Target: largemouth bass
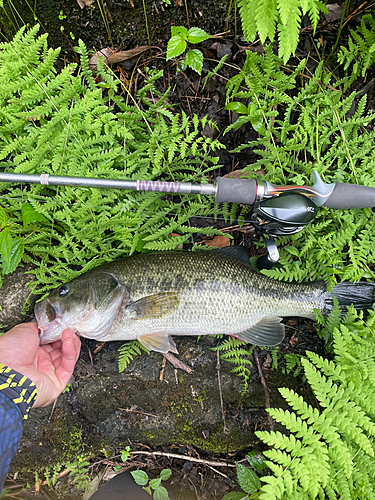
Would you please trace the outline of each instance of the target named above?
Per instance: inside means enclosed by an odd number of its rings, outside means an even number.
[[[315,319],[314,308],[327,315],[333,304],[333,296],[327,290],[323,282],[314,282],[298,284],[275,281],[257,273],[243,257],[237,258],[224,252],[160,252],[133,256],[102,265],[51,292],[48,297],[36,305],[35,312],[40,330],[40,343],[45,344],[60,339],[62,332],[65,328],[71,328],[81,336],[102,341],[127,340],[137,339],[148,349],[164,353],[178,351],[170,335],[194,335],[227,334],[252,344],[270,346],[279,344],[284,338],[285,327],[281,322],[282,317],[297,316]],[[375,299],[374,284],[361,282],[357,284],[343,283],[336,286],[334,292],[341,305],[353,303],[356,308],[370,308]]]

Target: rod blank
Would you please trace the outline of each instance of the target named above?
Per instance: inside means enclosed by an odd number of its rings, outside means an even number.
[[[130,180],[92,178],[73,177],[69,176],[56,176],[45,174],[27,174],[5,173],[0,173],[0,182],[19,183],[25,183],[45,185],[57,185],[81,187],[119,189],[141,191],[166,192],[173,194],[194,194],[213,195],[216,191],[216,186],[209,184],[200,184],[145,180],[138,180],[134,181]]]

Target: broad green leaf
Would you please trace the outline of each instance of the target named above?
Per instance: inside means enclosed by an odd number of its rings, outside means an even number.
[[[147,484],[148,482],[148,475],[143,471],[138,470],[136,471],[131,471],[131,474],[133,478],[137,484],[143,486]]]
[[[163,469],[160,474],[160,479],[164,481],[169,479],[172,473],[173,472],[169,469]]]
[[[296,247],[292,246],[287,246],[283,248],[291,254],[295,256],[299,256],[299,251]]]
[[[150,480],[149,486],[153,489],[155,489],[159,487],[161,483],[161,478],[159,478],[161,477]]]
[[[12,240],[12,245],[9,258],[8,260],[2,262],[3,266],[3,273],[8,274],[14,271],[17,267],[21,260],[24,250],[24,243],[22,238],[18,237]]]
[[[42,214],[36,211],[33,206],[29,203],[25,203],[22,205],[21,212],[24,227],[30,223],[39,221],[42,222],[49,222],[49,220]]]
[[[179,71],[180,68],[183,71],[185,71],[187,67],[187,65],[185,59],[186,58],[179,60],[178,65],[177,71]]]
[[[153,497],[154,500],[168,500],[169,498],[168,492],[163,486],[159,486],[154,492]]]
[[[248,114],[248,108],[243,103],[235,101],[228,103],[225,107],[225,109],[241,114]]]
[[[186,40],[188,35],[188,31],[185,27],[179,26],[171,26],[171,38],[175,36],[179,36],[184,39]]]
[[[241,500],[246,499],[249,497],[243,492],[230,492],[223,497],[222,500]]]
[[[249,452],[247,456],[247,459],[249,463],[255,470],[259,471],[265,469],[267,466],[265,460],[265,458],[254,450],[250,452]]]
[[[258,117],[250,117],[250,120],[251,124],[255,131],[264,136],[266,133],[266,131],[262,118]]]
[[[3,261],[4,262],[8,262],[10,258],[10,256],[12,245],[12,238],[9,231],[9,228],[5,228],[7,229],[3,229],[0,233],[0,255]]]
[[[205,31],[201,29],[196,27],[191,27],[193,28],[190,28],[187,35],[188,35],[188,41],[195,44],[210,38],[210,34],[209,36]]]
[[[197,49],[191,49],[193,50],[189,50],[186,54],[185,59],[186,64],[190,67],[195,71],[200,74],[202,70],[203,62],[203,56],[202,52]]]
[[[185,40],[178,35],[176,35],[169,40],[167,47],[167,55],[166,59],[168,60],[172,58],[176,57],[183,53],[186,49],[187,45]]]
[[[0,207],[0,229],[1,229],[7,225],[8,219],[6,213],[2,207]]]
[[[238,482],[240,486],[246,493],[251,494],[261,487],[260,481],[256,474],[251,470],[241,464],[236,463],[237,471],[237,476]]]

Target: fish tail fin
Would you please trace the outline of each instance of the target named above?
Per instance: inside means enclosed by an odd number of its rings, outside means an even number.
[[[363,310],[372,309],[372,307],[375,302],[375,283],[361,282],[356,283],[346,282],[342,282],[335,286],[332,293],[327,294],[326,303],[326,307],[328,312],[332,310],[333,306],[333,296],[335,296],[339,303],[339,306],[345,314],[347,306],[352,306],[357,310]]]

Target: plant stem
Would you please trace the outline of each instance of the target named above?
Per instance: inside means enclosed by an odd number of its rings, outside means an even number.
[[[187,22],[188,29],[190,29],[189,18],[189,16],[187,4],[187,0],[184,0],[186,14]]]
[[[145,3],[145,0],[142,0],[143,9],[144,13],[145,21],[147,36],[149,47],[150,53],[152,57],[151,42],[148,25],[147,15]]]
[[[335,51],[337,47],[340,37],[345,15],[348,3],[349,0],[345,0],[345,2],[342,14],[341,16],[339,28],[336,40],[334,46],[324,64],[325,67],[327,65],[329,60]]]

